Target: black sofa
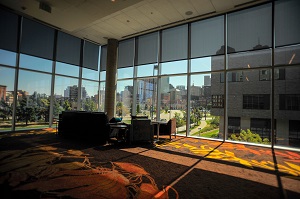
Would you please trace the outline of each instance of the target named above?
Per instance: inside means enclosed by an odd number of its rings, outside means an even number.
[[[107,114],[104,112],[99,112],[77,111],[64,111],[59,115],[58,130],[58,135],[67,138],[77,138],[85,140],[93,141],[93,142],[101,144],[105,144],[108,140],[110,131],[109,120]]]

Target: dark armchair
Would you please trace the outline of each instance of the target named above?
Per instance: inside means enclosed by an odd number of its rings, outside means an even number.
[[[170,119],[166,124],[160,124],[159,131],[159,135],[169,135],[171,140],[171,136],[174,134],[176,139],[176,118],[174,118]],[[153,124],[155,125],[154,128],[154,135],[157,135],[157,127],[156,125],[158,124]]]
[[[131,122],[132,123],[128,125],[129,129],[129,143],[136,142],[144,141],[148,141],[153,142],[154,137],[153,136],[153,126],[150,119],[132,119]]]

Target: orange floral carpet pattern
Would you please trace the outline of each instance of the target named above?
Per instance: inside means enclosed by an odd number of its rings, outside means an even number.
[[[209,159],[213,159],[232,162],[235,163],[240,164],[249,168],[260,168],[275,171],[273,170],[277,170],[284,176],[291,176],[295,179],[300,179],[300,153],[287,150],[283,150],[277,149],[273,150],[270,148],[266,148],[262,147],[245,145],[243,144],[229,143],[199,139],[187,138],[180,138],[173,141],[160,144],[157,144],[157,148],[179,151],[196,155],[202,156]],[[274,157],[277,160],[274,163]]]
[[[73,150],[59,151],[58,148],[48,145],[42,145],[31,147],[24,150],[13,150],[1,151],[0,158],[0,185],[6,184],[15,191],[27,191],[34,190],[38,192],[39,198],[118,198],[122,199],[127,198],[147,199],[148,198],[169,198],[168,193],[171,188],[176,194],[176,190],[169,186],[162,190],[159,190],[154,180],[148,172],[143,168],[136,164],[124,162],[102,162],[96,163],[91,161],[92,157],[79,150]],[[20,133],[10,134],[10,137],[29,135],[36,135],[46,133],[51,133],[56,132],[51,129],[45,129],[45,131],[33,131]]]
[[[170,140],[164,138],[152,145],[124,145],[114,144],[106,146],[90,144],[84,144],[79,140],[74,141],[62,139],[55,135],[56,129],[49,128],[41,130],[35,130],[20,132],[0,134],[0,190],[3,195],[10,194],[7,198],[58,198],[62,199],[77,198],[144,198],[197,198],[250,198],[261,198],[261,193],[266,193],[267,198],[282,198],[280,191],[289,196],[284,198],[299,198],[300,194],[300,153],[289,150],[275,149],[264,147],[181,137]],[[277,182],[281,182],[284,186],[280,186]]]

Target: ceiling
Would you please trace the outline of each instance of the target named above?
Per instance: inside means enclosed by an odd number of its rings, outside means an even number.
[[[113,38],[119,40],[125,39],[134,36],[184,23],[211,16],[238,9],[269,1],[267,0],[0,0],[0,4],[13,10],[19,14],[34,18],[51,25],[63,31],[81,38],[87,39],[102,45],[106,44],[108,38]],[[40,3],[44,4],[46,9],[40,9]]]

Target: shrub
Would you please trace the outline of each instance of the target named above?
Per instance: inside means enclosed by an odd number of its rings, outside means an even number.
[[[252,133],[248,128],[247,131],[243,130],[242,129],[240,133],[238,134],[240,135],[232,134],[229,139],[231,140],[240,141],[250,142],[255,143],[268,144],[271,142],[266,138],[262,139],[259,134],[255,133]]]

